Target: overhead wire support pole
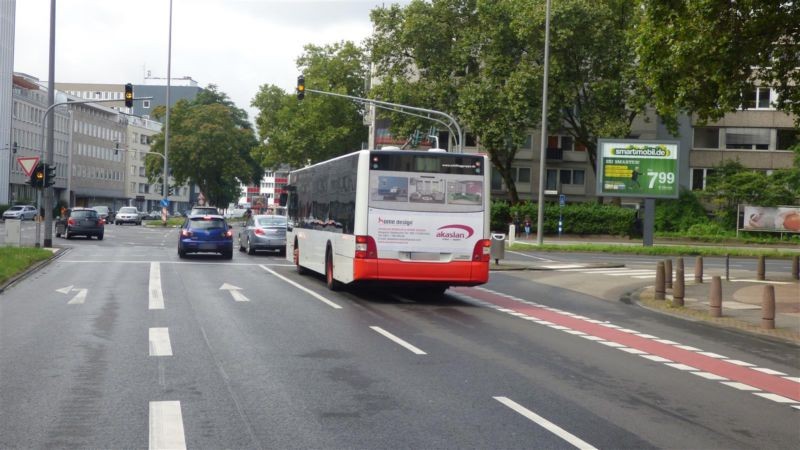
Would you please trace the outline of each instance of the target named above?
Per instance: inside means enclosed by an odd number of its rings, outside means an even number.
[[[349,99],[372,104],[385,106],[393,108],[399,108],[399,112],[406,110],[416,111],[430,114],[434,114],[442,116],[448,119],[452,125],[456,128],[458,135],[458,153],[463,153],[463,149],[464,137],[463,132],[455,119],[448,114],[440,111],[381,101],[377,100],[323,91],[316,90],[305,88],[304,92],[310,92],[337,97]]]

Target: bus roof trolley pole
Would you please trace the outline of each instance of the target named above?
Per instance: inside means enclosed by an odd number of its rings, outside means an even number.
[[[463,132],[455,119],[448,114],[440,111],[387,102],[342,94],[316,90],[307,88],[303,85],[303,91],[332,96],[350,99],[365,103],[369,103],[388,107],[402,113],[407,113],[407,110],[420,112],[442,116],[448,119],[452,125],[456,128],[458,135],[458,153],[463,153],[463,149],[464,137]],[[426,117],[431,119],[431,117]]]

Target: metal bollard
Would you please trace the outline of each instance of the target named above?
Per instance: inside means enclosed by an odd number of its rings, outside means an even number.
[[[655,300],[664,300],[665,298],[664,268],[664,263],[665,262],[661,261],[657,263],[656,275],[655,288]]]
[[[722,309],[722,299],[721,278],[718,276],[712,276],[712,282],[709,302],[710,308],[710,315],[713,317],[721,317]]]
[[[678,306],[684,306],[685,288],[684,269],[681,263],[677,268],[676,271],[675,283],[673,291],[673,299],[672,304]]]
[[[697,256],[695,265],[694,269],[694,273],[695,283],[702,283],[703,281],[703,257],[701,256]]]
[[[757,268],[757,280],[765,280],[765,257],[762,255],[758,257]]]
[[[800,256],[795,255],[792,259],[792,267],[791,269],[792,273],[792,278],[796,280],[800,279]]]
[[[665,287],[669,289],[673,288],[672,287],[672,279],[673,281],[672,272],[672,260],[670,259],[666,259],[665,262],[664,273],[665,271]]]
[[[774,285],[766,285],[763,290],[762,299],[762,322],[761,327],[767,329],[775,329],[775,302]]]
[[[729,265],[730,255],[728,254],[726,254],[725,261],[725,276],[726,280],[730,281],[730,276]]]

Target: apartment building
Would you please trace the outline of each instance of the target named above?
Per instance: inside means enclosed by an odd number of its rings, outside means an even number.
[[[14,73],[12,81],[11,116],[11,141],[9,147],[10,169],[7,173],[10,203],[36,203],[37,191],[26,183],[30,180],[16,160],[20,157],[37,157],[43,160],[46,154],[45,141],[46,127],[43,134],[42,122],[48,106],[47,90],[41,86],[37,78],[21,73]],[[54,120],[54,163],[56,167],[56,178],[54,186],[55,199],[66,202],[69,198],[70,151],[72,140],[72,114],[65,106],[56,108],[48,116]]]
[[[270,207],[278,205],[280,194],[284,192],[284,188],[288,182],[288,177],[290,170],[289,166],[284,166],[276,170],[270,170],[266,171],[258,186],[242,186],[241,197],[257,211],[264,211]]]

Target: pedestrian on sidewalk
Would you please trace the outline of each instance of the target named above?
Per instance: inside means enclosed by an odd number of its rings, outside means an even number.
[[[531,219],[529,215],[526,215],[524,221],[524,231],[526,236],[526,240],[530,238],[530,234],[532,230],[532,223]]]

